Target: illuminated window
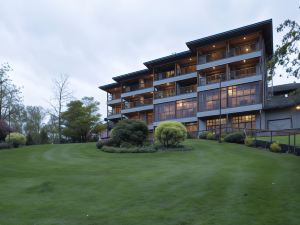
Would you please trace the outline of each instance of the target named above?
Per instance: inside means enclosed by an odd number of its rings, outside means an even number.
[[[232,118],[232,127],[234,128],[245,129],[243,128],[251,129],[255,129],[256,127],[256,116],[254,115],[245,115],[241,116],[237,116]]]

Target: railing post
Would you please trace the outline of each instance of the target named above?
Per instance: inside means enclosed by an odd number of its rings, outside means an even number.
[[[296,133],[294,133],[294,154],[296,150]]]
[[[290,152],[290,132],[288,132],[288,141],[289,145],[288,148],[288,152]]]
[[[271,130],[271,144],[273,141],[273,135],[272,137],[273,133]]]

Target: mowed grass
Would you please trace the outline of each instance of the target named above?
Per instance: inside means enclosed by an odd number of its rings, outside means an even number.
[[[60,225],[64,224],[77,225],[185,225],[230,225],[235,224],[268,225],[300,225],[300,157],[286,154],[277,154],[240,145],[201,140],[190,140],[185,143],[192,146],[193,150],[184,152],[165,152],[138,154],[119,154],[105,153],[96,149],[94,144],[82,144],[48,145],[27,147],[15,150],[6,150],[0,151],[0,225]]]
[[[274,136],[272,137],[272,141],[276,141],[280,143],[281,144],[289,144],[293,146],[295,144],[296,146],[300,146],[300,134],[296,134],[296,139],[295,136],[291,134],[290,136],[290,140],[289,141],[289,136],[287,135],[278,136]],[[260,140],[271,141],[271,137],[269,136],[266,136],[262,137],[258,137],[256,138]],[[295,138],[295,143],[294,141]]]

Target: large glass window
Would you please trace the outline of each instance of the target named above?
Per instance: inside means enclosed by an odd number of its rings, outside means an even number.
[[[227,122],[226,118],[220,118],[222,119],[216,118],[218,119],[208,119],[206,122],[206,129],[209,130],[213,131],[217,133],[219,132],[219,126],[221,125],[222,132],[224,132],[226,128],[226,124]]]
[[[196,123],[188,123],[186,124],[185,124],[187,131],[191,137],[195,137],[196,139],[198,132],[198,124]]]
[[[232,126],[233,128],[244,129],[244,128],[251,129],[255,129],[256,127],[256,116],[254,115],[245,115],[241,116],[236,116],[232,118]]]
[[[155,106],[155,121],[161,121],[165,120],[174,119],[176,116],[176,112],[175,107],[176,109],[176,103],[174,102],[170,102],[168,103],[164,103],[156,105]]]
[[[191,99],[189,99],[177,101],[176,104],[176,117],[179,118],[192,117],[196,116],[197,110],[197,99],[195,98]]]
[[[235,86],[231,86],[226,88],[222,88],[221,99],[221,108],[227,108],[243,106],[248,105],[261,103],[261,93],[260,89],[261,86],[259,82],[252,82],[254,83],[249,83]],[[219,94],[219,89],[214,89],[206,91],[199,93],[199,111],[206,111],[219,109],[220,105],[219,98],[220,92]]]

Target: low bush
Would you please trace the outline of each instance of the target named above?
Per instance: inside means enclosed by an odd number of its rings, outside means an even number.
[[[8,143],[2,142],[4,143],[0,143],[0,150],[3,149],[9,149],[11,147],[9,143]]]
[[[208,132],[207,131],[203,131],[205,132],[200,133],[198,137],[200,139],[206,139],[207,137]]]
[[[26,138],[23,134],[15,132],[8,134],[5,139],[5,140],[7,143],[11,143],[15,148],[19,147],[21,145],[25,145],[26,143]]]
[[[153,146],[133,147],[129,148],[115,147],[107,146],[103,146],[102,151],[110,153],[152,153],[157,152],[157,148],[156,150]]]
[[[249,147],[254,146],[254,139],[251,137],[246,137],[244,141],[244,144]]]
[[[278,152],[276,153],[281,152],[282,149],[281,148],[280,144],[277,142],[273,142],[270,146],[270,151],[273,152]]]
[[[185,126],[181,123],[173,121],[164,121],[166,122],[161,122],[155,130],[155,139],[159,142],[165,147],[177,146],[178,145],[186,139],[187,135],[187,131]]]
[[[102,139],[101,142],[102,142],[104,146],[116,146],[116,143],[110,138],[108,139]]]
[[[138,146],[142,146],[145,141],[147,140],[148,132],[148,128],[145,122],[144,122],[140,120],[133,120],[130,119],[126,120],[122,120],[118,122],[111,132],[111,138],[115,145],[119,146],[124,142],[130,143],[131,145]]]
[[[122,142],[120,146],[120,148],[131,148],[135,146],[128,142]]]
[[[245,138],[245,134],[242,132],[236,132],[228,134],[224,137],[224,141],[227,142],[234,143],[238,143],[240,144],[244,143]]]
[[[214,133],[210,132],[208,132],[206,138],[208,140],[216,140],[216,135]]]
[[[97,149],[102,149],[103,145],[104,145],[102,141],[101,140],[97,142],[96,145]]]

